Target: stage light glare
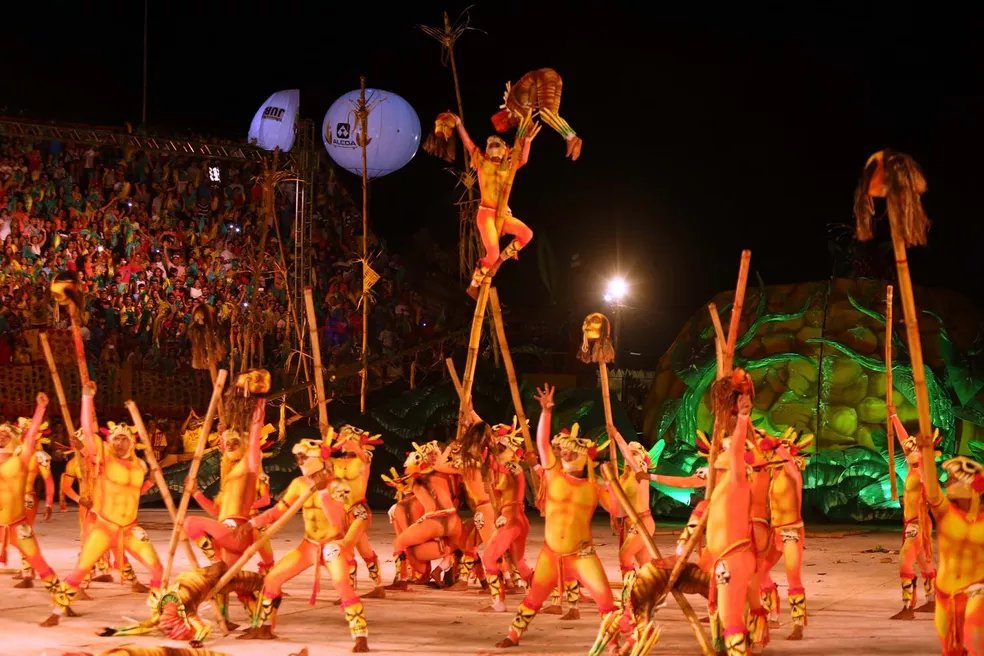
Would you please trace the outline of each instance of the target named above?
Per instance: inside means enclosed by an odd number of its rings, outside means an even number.
[[[625,297],[627,293],[628,287],[627,283],[624,278],[617,276],[609,281],[605,298],[606,302],[621,302]]]

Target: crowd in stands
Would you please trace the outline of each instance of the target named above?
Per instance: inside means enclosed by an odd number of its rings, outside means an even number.
[[[245,348],[244,332],[249,326],[251,363],[276,369],[291,356],[285,331],[292,330],[285,278],[292,268],[295,183],[281,182],[265,247],[259,254],[262,190],[257,178],[262,166],[66,143],[0,138],[0,366],[28,362],[25,331],[37,328],[65,328],[69,317],[52,302],[49,282],[61,271],[75,271],[83,282],[87,307],[83,332],[90,368],[132,360],[133,366],[167,372],[185,371],[192,367],[188,331],[194,306],[205,302],[214,309],[220,337],[237,359]],[[362,338],[361,287],[361,217],[352,198],[330,171],[317,180],[312,254],[315,295],[325,365],[331,370],[359,358]],[[369,330],[371,354],[394,352],[448,329],[443,311],[424,302],[398,256],[370,234],[370,250],[378,255],[371,264],[381,278],[374,288]],[[220,168],[219,182],[212,179],[210,167]]]

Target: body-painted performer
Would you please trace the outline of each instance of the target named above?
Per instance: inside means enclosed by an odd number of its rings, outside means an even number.
[[[358,540],[366,529],[369,515],[349,514],[341,500],[351,493],[345,482],[333,477],[331,463],[324,463],[323,441],[317,440],[301,440],[293,451],[304,474],[294,479],[281,499],[275,506],[249,522],[254,528],[269,525],[282,515],[316,481],[307,473],[325,471],[332,479],[326,491],[307,500],[302,508],[305,536],[303,542],[293,550],[281,557],[266,576],[251,627],[240,639],[275,639],[276,614],[281,602],[283,584],[312,566],[316,567],[315,586],[310,602],[314,605],[320,582],[320,567],[327,569],[342,600],[341,604],[354,642],[353,652],[368,652],[368,629],[363,605],[350,582],[348,564],[355,551]],[[248,532],[248,527],[242,527],[241,533]]]
[[[44,394],[38,394],[36,410],[30,424],[23,431],[21,426],[7,423],[0,425],[0,563],[6,564],[9,546],[14,546],[20,552],[21,558],[29,564],[41,579],[49,591],[55,590],[59,584],[54,572],[43,558],[26,508],[27,484],[31,463],[36,457],[35,446],[49,401]],[[15,587],[33,587],[32,579],[25,579]]]
[[[557,583],[559,568],[572,572],[580,583],[586,587],[603,618],[616,609],[610,585],[593,543],[590,521],[598,504],[599,487],[594,479],[593,462],[596,446],[592,441],[563,432],[551,439],[551,427],[554,389],[548,385],[536,395],[542,409],[537,432],[537,446],[543,469],[542,485],[547,488],[544,500],[545,528],[545,542],[537,561],[530,589],[518,608],[507,637],[496,645],[500,648],[517,647],[521,637]],[[556,443],[561,453],[560,458],[555,457],[551,443]]]
[[[91,523],[86,521],[92,507],[92,490],[87,479],[83,476],[79,461],[82,456],[75,455],[68,461],[59,482],[60,508],[62,512],[67,511],[66,497],[78,505],[78,511],[80,531],[80,542],[84,544],[87,530]],[[84,592],[91,582],[112,582],[111,568],[105,553],[97,561],[95,567],[99,574],[93,578],[91,570],[84,578],[77,599],[84,600],[89,596]],[[77,438],[82,441],[82,429],[77,429]],[[74,491],[76,481],[79,488],[78,492]],[[132,565],[128,570],[124,568],[126,572],[132,572]],[[137,582],[134,573],[134,578],[131,583]]]
[[[491,457],[489,463],[492,491],[496,498],[499,515],[494,522],[494,530],[484,549],[482,561],[493,604],[481,612],[505,612],[505,587],[501,577],[500,561],[507,555],[523,580],[529,582],[532,578],[532,571],[525,559],[526,544],[530,525],[525,512],[525,475],[521,465],[523,438],[514,420],[512,426],[501,424],[492,427]]]
[[[484,153],[472,140],[463,125],[460,118],[453,114],[447,113],[438,118],[438,125],[443,121],[452,121],[471,159],[471,166],[476,170],[481,194],[480,204],[476,217],[477,228],[486,253],[478,262],[471,283],[471,292],[476,292],[490,271],[498,262],[517,257],[520,250],[530,243],[534,232],[524,223],[515,217],[508,207],[504,208],[505,218],[500,231],[495,226],[501,187],[509,175],[511,157],[519,157],[517,168],[527,164],[531,142],[538,132],[529,116],[518,126],[525,134],[521,153],[513,153],[502,139],[494,135],[488,138]],[[514,239],[500,252],[499,241],[502,234],[512,235]]]
[[[448,590],[465,590],[479,560],[478,549],[479,543],[487,546],[495,529],[496,514],[491,501],[491,490],[489,448],[492,443],[491,428],[472,411],[470,425],[465,429],[460,438],[449,445],[434,465],[434,470],[441,474],[460,477],[463,485],[465,498],[473,514],[473,530],[468,540],[462,540],[463,551],[459,561],[458,580]],[[463,535],[469,535],[468,531],[463,531]]]
[[[424,513],[423,507],[412,492],[412,479],[408,476],[402,476],[392,467],[389,476],[385,475],[380,476],[388,486],[394,488],[395,494],[395,502],[388,511],[389,520],[397,537],[409,526],[416,522]],[[404,569],[410,572],[402,572],[397,568],[394,578],[394,585],[398,587],[404,585],[398,581],[406,579],[410,582],[417,580],[423,574],[429,575],[429,566],[414,559],[409,553]]]
[[[638,526],[626,520],[625,535],[619,550],[619,564],[624,584],[627,575],[635,570],[636,561],[640,566],[650,560],[645,541],[639,532],[643,531],[650,536],[655,532],[655,522],[652,518],[650,504],[650,472],[651,462],[647,450],[638,442],[627,443],[617,430],[612,430],[613,436],[627,464],[619,478],[619,483],[625,492],[628,499],[632,501],[633,507],[642,523]],[[617,502],[611,510],[616,510]]]
[[[901,581],[903,604],[902,610],[891,618],[895,620],[910,620],[915,618],[915,612],[935,612],[935,593],[934,589],[936,573],[933,563],[932,530],[922,480],[922,456],[914,438],[910,437],[898,418],[894,407],[889,407],[890,416],[907,461],[908,469],[903,492],[902,503],[904,520],[903,541],[899,557],[899,572]],[[916,581],[915,566],[917,562],[923,576],[926,599],[925,605],[916,608]]]
[[[984,652],[984,515],[980,514],[981,496],[984,492],[984,466],[966,457],[951,458],[942,464],[948,475],[946,494],[941,491],[935,470],[934,441],[932,437],[919,435],[916,440],[925,470],[922,479],[925,493],[931,512],[935,518],[939,553],[939,566],[936,578],[935,626],[941,643],[943,656],[981,656]]]
[[[33,527],[38,511],[38,499],[36,491],[36,482],[39,474],[42,478],[45,489],[45,507],[42,521],[46,522],[51,519],[53,509],[55,485],[51,470],[51,457],[44,449],[44,444],[50,443],[50,439],[40,436],[35,439],[36,449],[34,455],[30,460],[25,489],[24,503],[28,524]],[[22,563],[20,573],[14,577],[22,580],[14,588],[32,588],[35,573],[28,559],[21,557]],[[22,432],[29,429],[31,420],[23,417],[18,420],[19,427]],[[46,424],[42,424],[38,431],[44,431]]]
[[[123,424],[113,425],[107,439],[103,440],[96,432],[94,398],[96,385],[91,382],[83,386],[81,415],[85,451],[82,455],[89,459],[94,476],[92,511],[87,516],[88,527],[76,567],[56,589],[53,596],[57,607],[54,613],[41,625],[46,627],[57,626],[61,616],[67,614],[83,580],[103,554],[110,550],[115,553],[117,564],[122,567],[125,553],[133,557],[150,572],[150,588],[160,588],[163,567],[146,531],[137,524],[140,495],[150,487],[150,482],[146,480],[147,464],[136,456],[136,440],[134,428]]]
[[[233,389],[226,395],[225,407],[231,423],[221,434],[223,454],[221,462],[220,491],[214,500],[209,500],[199,489],[194,492],[195,501],[213,518],[189,517],[185,520],[185,530],[188,538],[195,541],[209,559],[214,562],[221,560],[231,567],[253,541],[255,534],[251,531],[245,532],[235,530],[250,521],[251,511],[257,498],[257,487],[261,461],[261,443],[266,401],[262,396],[257,396],[250,411],[250,399],[240,394],[255,395],[269,391],[269,373],[260,370],[241,375]],[[217,601],[224,615],[228,615],[227,599],[219,597]],[[240,596],[248,608],[248,613],[252,613],[248,600]],[[244,439],[243,430],[248,425],[248,439]],[[194,489],[197,482],[188,481]]]
[[[352,426],[346,425],[341,428],[332,443],[333,457],[331,461],[335,478],[345,483],[345,487],[349,492],[342,502],[345,507],[348,524],[356,525],[356,520],[361,520],[357,525],[363,530],[362,534],[356,537],[356,550],[365,563],[374,586],[373,590],[363,596],[367,598],[379,598],[385,596],[381,578],[379,560],[369,540],[368,533],[372,517],[366,498],[373,448],[383,442],[379,438]],[[354,555],[349,563],[351,586],[355,588],[357,580],[357,566]]]
[[[103,637],[124,637],[149,634],[159,632],[171,640],[189,641],[192,648],[200,648],[211,633],[212,625],[198,616],[199,606],[206,601],[205,596],[219,581],[228,568],[221,562],[182,572],[166,590],[155,590],[148,601],[151,611],[150,618],[138,624],[116,628],[104,628],[99,635]],[[247,595],[257,595],[263,586],[263,576],[257,573],[241,571],[223,590],[223,595],[232,592]]]
[[[407,564],[410,557],[422,562],[441,561],[440,565],[431,571],[431,578],[436,581],[442,581],[442,571],[448,568],[451,555],[457,547],[462,535],[462,522],[452,496],[450,483],[447,477],[434,471],[434,467],[442,454],[437,442],[430,442],[410,453],[404,464],[405,476],[412,481],[412,493],[421,506],[424,512],[414,523],[401,531],[394,541],[393,550],[398,579],[386,589],[405,590],[408,584]]]
[[[801,455],[812,442],[814,436],[806,435],[799,438],[788,430],[786,435],[778,439],[760,441],[760,447],[768,460],[771,477],[769,500],[771,538],[768,551],[763,563],[761,584],[768,589],[775,590],[769,574],[772,568],[780,559],[784,560],[788,586],[788,601],[794,629],[787,640],[801,640],[807,621],[805,590],[802,579],[802,565],[805,531],[802,515],[802,472],[806,464],[805,458]],[[778,595],[768,599],[763,593],[763,605],[769,610],[773,627],[778,621]]]
[[[250,515],[251,518],[256,517],[261,511],[269,506],[271,501],[270,479],[263,469],[261,464],[257,479],[257,497],[251,508]],[[260,549],[258,553],[260,560],[258,567],[258,571],[262,576],[274,565],[275,561],[274,553],[270,542],[268,540]],[[259,528],[254,536],[254,540],[258,538],[258,535],[264,531]]]

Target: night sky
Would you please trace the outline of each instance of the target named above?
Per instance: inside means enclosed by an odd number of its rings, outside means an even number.
[[[934,223],[928,248],[911,253],[914,282],[952,287],[984,303],[979,281],[983,231],[979,204],[984,103],[984,52],[975,29],[981,17],[922,3],[789,3],[723,10],[705,2],[671,10],[649,3],[554,3],[532,6],[477,4],[470,12],[473,27],[456,45],[466,121],[477,143],[488,137],[506,82],[539,67],[554,67],[565,79],[561,113],[585,141],[580,161],[565,160],[562,140],[547,128],[536,140],[529,165],[518,174],[510,206],[552,247],[562,271],[579,252],[587,281],[574,291],[583,301],[599,296],[604,279],[616,269],[616,227],[622,272],[633,283],[624,338],[632,350],[661,354],[689,316],[717,292],[733,287],[741,248],[753,249],[752,270],[768,284],[821,280],[832,275],[826,232],[830,223],[852,224],[852,192],[867,156],[885,146],[908,152],[922,165],[929,183],[926,208]],[[369,86],[396,92],[413,104],[426,131],[439,111],[456,108],[450,69],[441,67],[440,46],[414,26],[440,25],[445,8],[454,21],[465,4],[400,3],[196,2],[150,0],[149,124],[243,139],[253,113],[272,91],[301,88],[301,114],[319,123],[331,102],[367,76]],[[106,125],[140,121],[143,20],[142,1],[107,3],[30,3],[31,16],[8,16],[0,103],[5,113]],[[421,226],[449,245],[457,236],[454,181],[440,162],[421,151],[406,168],[372,184],[371,221],[398,248]],[[548,303],[533,246],[497,278],[506,305],[529,308]],[[358,179],[343,175],[354,191]]]

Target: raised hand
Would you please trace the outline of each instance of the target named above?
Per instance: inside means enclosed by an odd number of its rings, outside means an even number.
[[[37,394],[36,401],[38,406],[42,407],[46,407],[49,403],[49,399],[46,394],[42,392]]]
[[[742,394],[739,398],[737,403],[739,414],[744,415],[749,415],[752,407],[751,397],[747,394]]]
[[[97,386],[94,381],[90,381],[82,386],[82,391],[83,395],[90,396],[95,396],[97,390]]]
[[[545,384],[543,388],[537,388],[537,393],[534,397],[540,404],[541,408],[544,410],[552,409],[555,405],[554,400],[555,387],[548,384]]]

